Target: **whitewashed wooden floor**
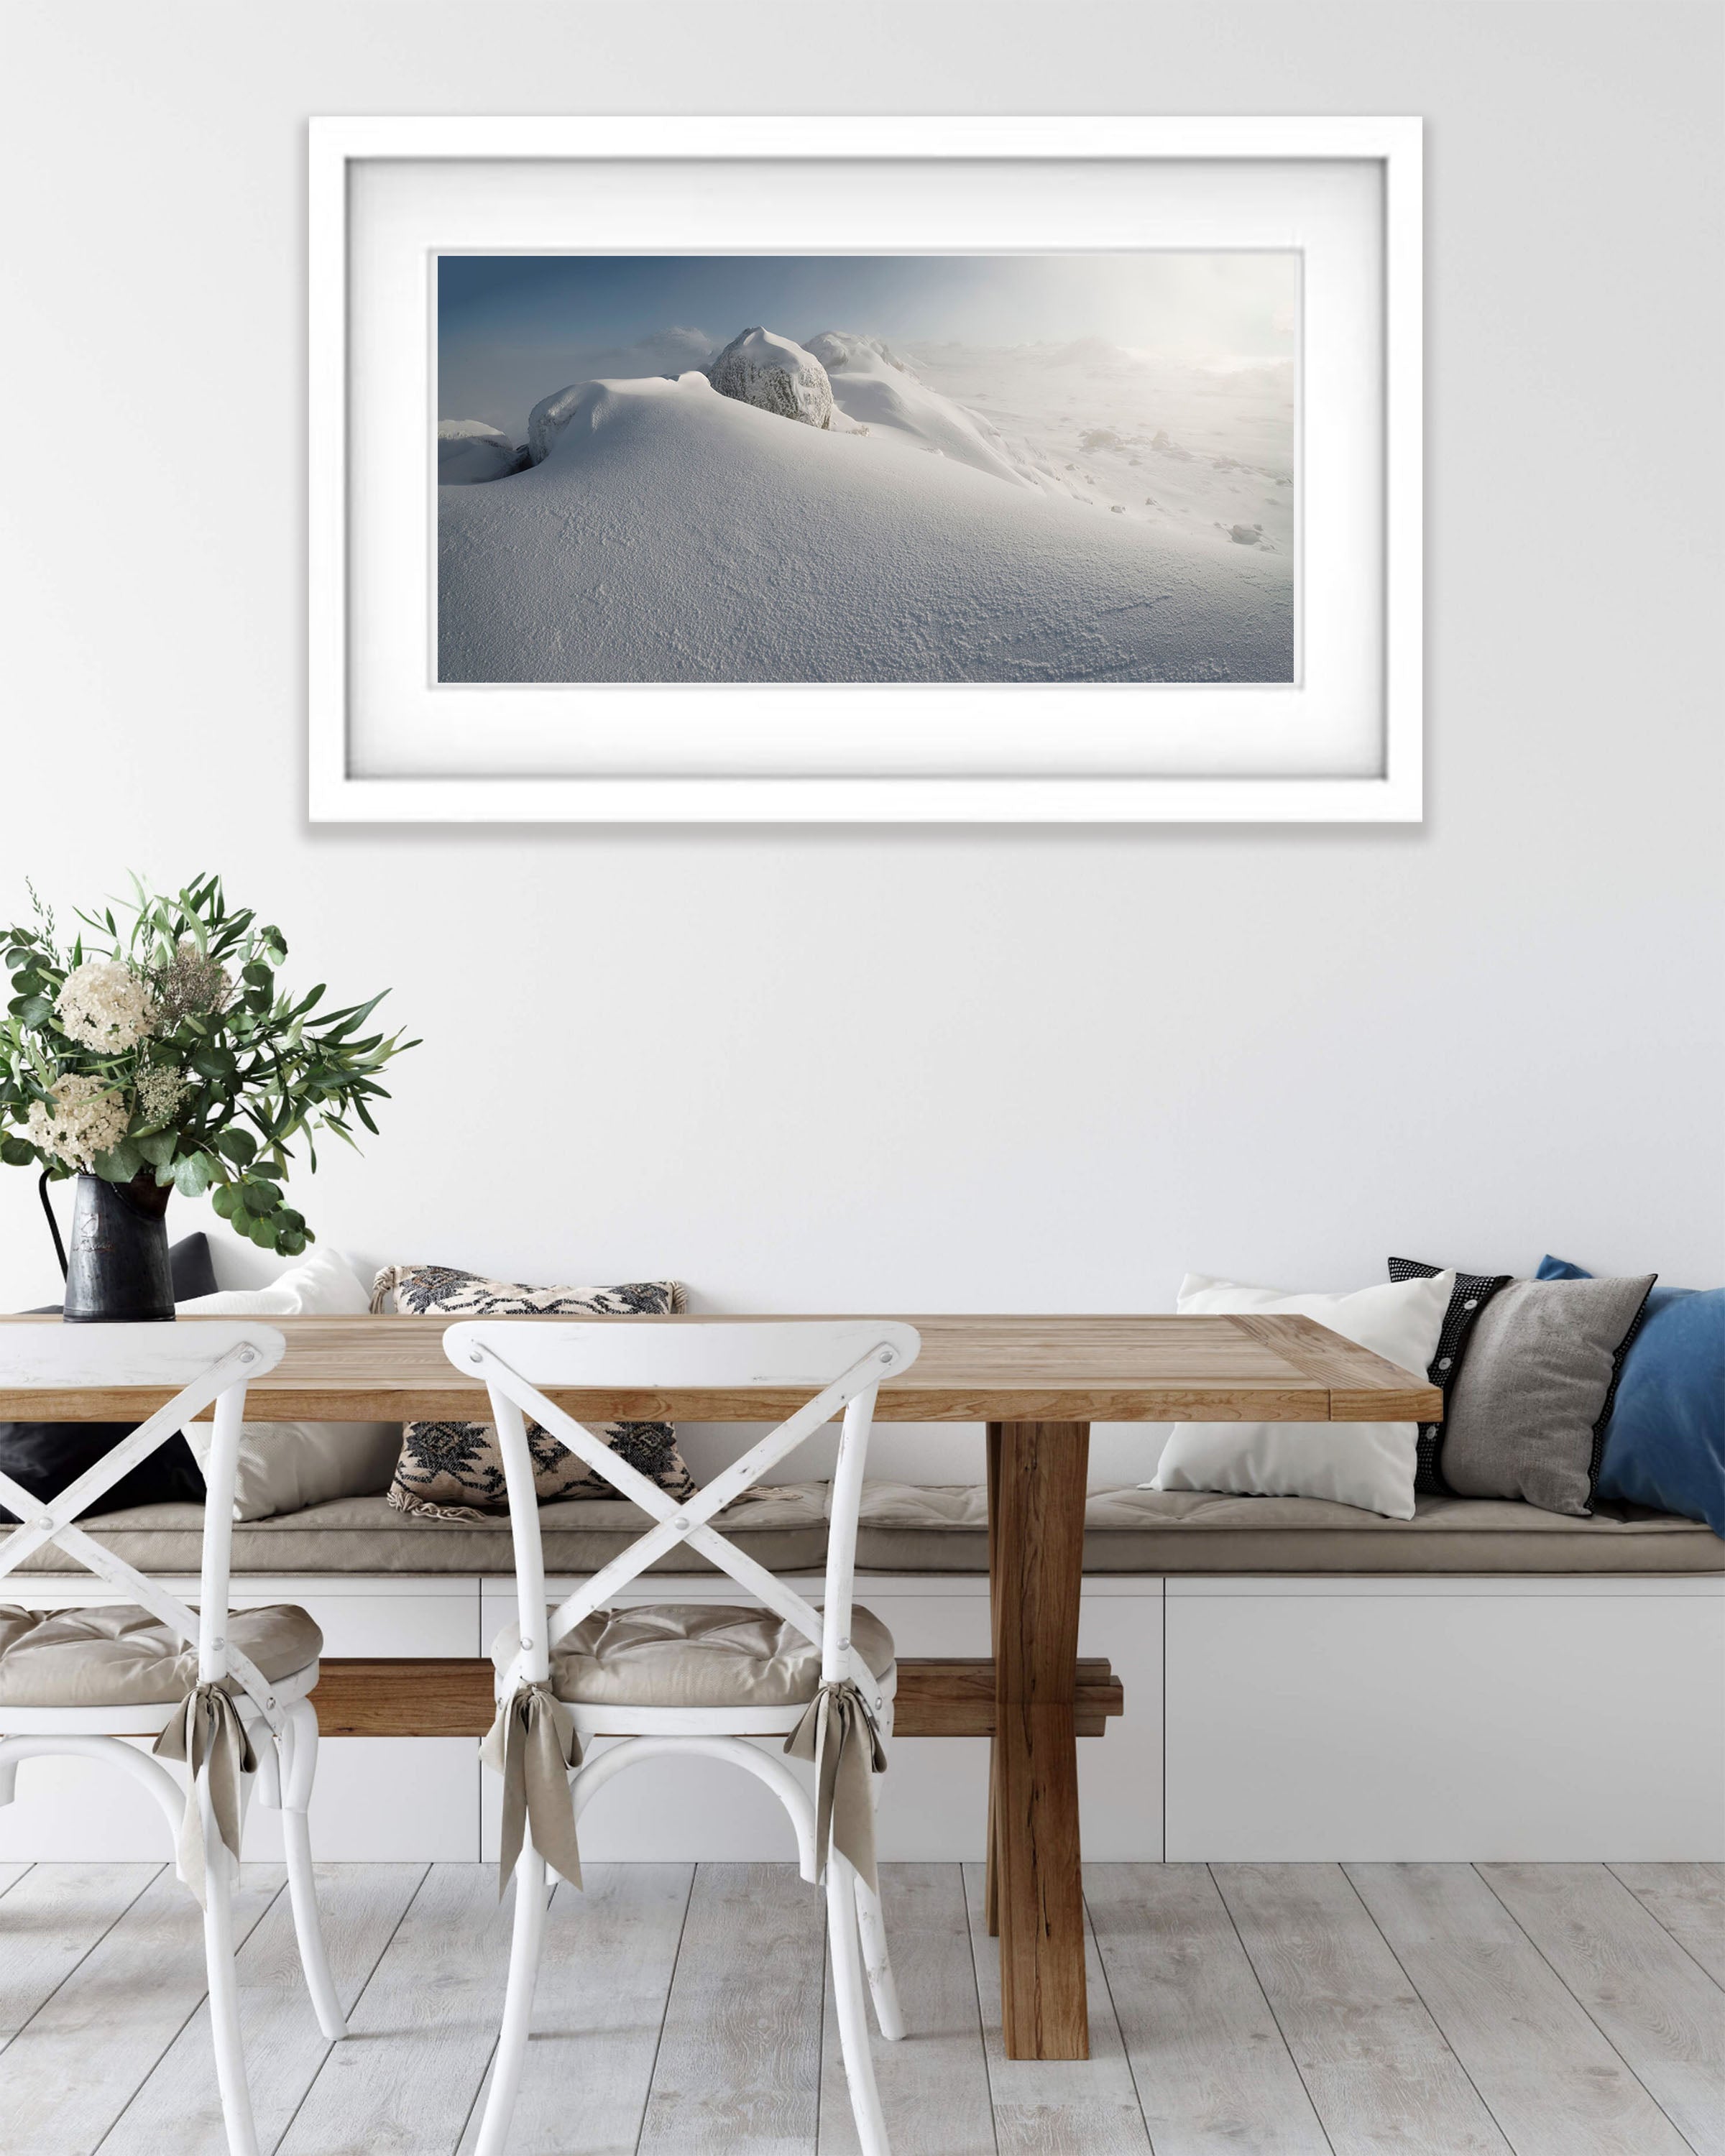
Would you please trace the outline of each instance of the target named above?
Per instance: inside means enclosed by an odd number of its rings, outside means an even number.
[[[911,2039],[876,2053],[897,2156],[1725,2156],[1725,1866],[1092,1866],[1088,1869],[1092,2059],[1086,2065],[1009,2062],[999,2046],[995,1950],[979,1928],[980,1871],[947,1865],[886,1866],[884,1883]],[[822,1899],[786,1866],[595,1866],[586,1897],[557,1890],[513,2149],[523,2156],[803,2156],[855,2151],[823,1968]],[[292,2156],[452,2156],[470,2149],[501,2001],[507,1929],[492,1870],[464,1865],[331,1866],[321,1873],[327,1939],[354,2033],[333,2050],[321,2041],[300,1986],[281,1873],[249,1866],[238,1924],[247,2043],[262,2147]],[[0,1866],[0,2151],[13,2156],[222,2156],[194,1906],[167,1871],[146,1865]]]

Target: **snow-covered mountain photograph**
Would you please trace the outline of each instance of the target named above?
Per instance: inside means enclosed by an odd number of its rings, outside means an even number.
[[[1058,255],[731,257],[439,254],[437,260],[438,680],[449,684],[900,682],[1286,684],[1295,679],[1300,256],[1291,252],[1162,251]]]

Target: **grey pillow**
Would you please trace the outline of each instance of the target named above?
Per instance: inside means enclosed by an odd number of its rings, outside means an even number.
[[[1603,1440],[1620,1369],[1656,1275],[1565,1281],[1517,1281],[1500,1291],[1477,1316],[1464,1363],[1449,1397],[1440,1460],[1444,1481],[1461,1496],[1521,1499],[1555,1513],[1589,1515]]]

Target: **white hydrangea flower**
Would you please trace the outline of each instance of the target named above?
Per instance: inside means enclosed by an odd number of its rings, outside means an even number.
[[[26,1131],[31,1143],[68,1165],[89,1173],[96,1155],[116,1146],[125,1135],[129,1116],[122,1097],[95,1075],[69,1075],[58,1080],[52,1089],[54,1105],[52,1110],[39,1101],[31,1104]]]
[[[64,1032],[81,1045],[98,1052],[118,1053],[133,1047],[151,1031],[156,1012],[147,988],[121,961],[90,960],[75,968],[66,978],[56,999],[55,1010]]]
[[[150,1063],[138,1071],[136,1086],[136,1105],[145,1126],[152,1128],[168,1124],[187,1095],[195,1088],[174,1066]]]

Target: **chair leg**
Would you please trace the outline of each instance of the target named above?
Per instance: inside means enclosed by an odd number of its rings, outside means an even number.
[[[537,1968],[542,1948],[547,1903],[545,1861],[529,1840],[525,1842],[515,1871],[516,1909],[505,2009],[498,2045],[494,2056],[491,2082],[475,2156],[503,2156],[525,2061]]]
[[[189,1801],[204,1800],[206,1845],[210,1853],[207,1866],[204,1933],[212,2040],[229,2156],[258,2156],[258,2146],[248,2086],[239,2024],[237,1978],[234,1964],[231,1893],[238,1868],[220,1840],[202,1789],[189,1792]]]
[[[887,2041],[898,2041],[905,2035],[905,2025],[891,1961],[880,1897],[860,1875],[853,1874],[861,1953],[880,2032]]]
[[[870,2043],[858,1928],[858,1877],[848,1862],[834,1849],[829,1853],[826,1878],[829,1943],[841,2051],[861,2156],[890,2156],[890,2145],[875,2079]]]
[[[291,1907],[302,1969],[320,2027],[326,2038],[333,2042],[347,2036],[347,2022],[328,1964],[321,1928],[307,1814],[315,1779],[319,1736],[314,1708],[303,1701],[291,1711],[282,1735],[285,1756],[281,1763],[281,1820]]]

